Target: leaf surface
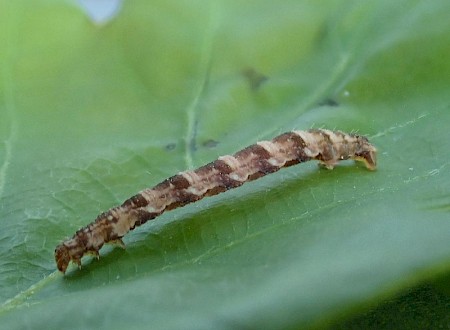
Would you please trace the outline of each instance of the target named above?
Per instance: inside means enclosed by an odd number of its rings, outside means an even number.
[[[342,313],[356,314],[360,305],[369,305],[417,283],[449,272],[450,242],[450,131],[450,97],[447,90],[450,82],[450,30],[448,1],[306,2],[285,0],[281,5],[268,1],[127,1],[116,18],[104,25],[95,25],[79,7],[68,1],[0,1],[0,141],[0,302],[0,323],[10,329],[27,327],[114,328],[242,328],[323,326]],[[83,269],[71,268],[65,277],[55,271],[53,251],[57,243],[91,221],[99,213],[178,172],[201,165],[263,139],[269,139],[285,131],[312,127],[357,131],[367,136],[379,148],[379,167],[375,173],[346,161],[330,172],[310,162],[281,171],[231,191],[167,213],[126,236],[127,250],[104,248],[100,260],[83,259]]]

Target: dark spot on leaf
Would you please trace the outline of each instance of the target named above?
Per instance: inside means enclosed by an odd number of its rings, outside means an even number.
[[[212,139],[210,139],[205,141],[201,144],[205,147],[208,148],[212,148],[216,147],[219,143],[219,142]]]
[[[331,98],[328,98],[322,101],[317,105],[322,106],[326,106],[335,107],[339,106],[339,104],[336,100]]]
[[[258,90],[263,83],[268,80],[268,77],[252,68],[245,68],[247,69],[242,70],[242,74],[247,80],[251,89],[254,91]]]
[[[176,147],[176,143],[170,143],[165,146],[165,150],[170,151],[174,150]]]

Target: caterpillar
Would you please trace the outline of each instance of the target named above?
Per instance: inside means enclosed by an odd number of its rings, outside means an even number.
[[[113,243],[123,246],[122,237],[130,231],[165,212],[199,200],[207,196],[215,195],[279,170],[293,165],[311,160],[317,160],[328,169],[332,169],[340,160],[353,159],[357,161],[362,161],[369,170],[376,170],[376,149],[364,136],[323,129],[311,129],[304,131],[293,131],[282,134],[269,141],[260,141],[239,151],[233,155],[221,156],[216,160],[194,170],[188,170],[177,174],[163,181],[152,188],[145,189],[128,199],[124,201],[122,205],[114,207],[98,216],[94,221],[85,227],[78,230],[71,238],[64,241],[55,248],[55,259],[58,270],[65,273],[70,262],[76,263],[81,269],[81,258],[85,255],[90,254],[99,257],[99,251],[105,243]]]

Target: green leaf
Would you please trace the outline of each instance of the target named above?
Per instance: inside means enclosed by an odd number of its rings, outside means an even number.
[[[362,324],[368,320],[363,311],[428,280],[449,276],[450,261],[450,96],[447,90],[450,82],[450,3],[446,1],[281,1],[126,1],[117,17],[105,25],[95,24],[74,2],[50,0],[0,1],[0,299],[0,324],[6,328],[244,328],[276,328],[327,327],[347,319]],[[228,192],[167,213],[125,236],[126,250],[103,248],[100,260],[83,259],[83,269],[71,267],[65,277],[56,271],[52,253],[57,243],[94,219],[97,214],[119,203],[143,188],[149,187],[182,170],[198,166],[285,131],[321,127],[364,133],[379,148],[379,167],[375,173],[346,161],[331,172],[308,163],[283,170]]]

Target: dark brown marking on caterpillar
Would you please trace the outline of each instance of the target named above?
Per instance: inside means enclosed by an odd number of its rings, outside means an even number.
[[[147,200],[140,194],[138,194],[130,198],[123,203],[123,206],[133,208],[138,207],[142,207],[146,205],[147,205]]]
[[[322,129],[312,129],[307,131],[294,131],[282,134],[269,141],[262,141],[243,149],[232,155],[221,156],[216,160],[195,170],[182,172],[163,181],[152,188],[145,189],[125,201],[119,206],[114,207],[98,216],[92,223],[77,231],[71,239],[66,240],[57,246],[55,250],[55,258],[57,267],[61,272],[65,273],[71,261],[81,266],[81,258],[88,253],[98,257],[100,248],[106,243],[111,243],[123,245],[121,238],[131,230],[158,216],[164,212],[199,200],[207,196],[215,195],[289,166],[315,159],[331,170],[340,160],[351,159],[363,162],[369,170],[374,170],[376,166],[376,148],[363,136]]]

